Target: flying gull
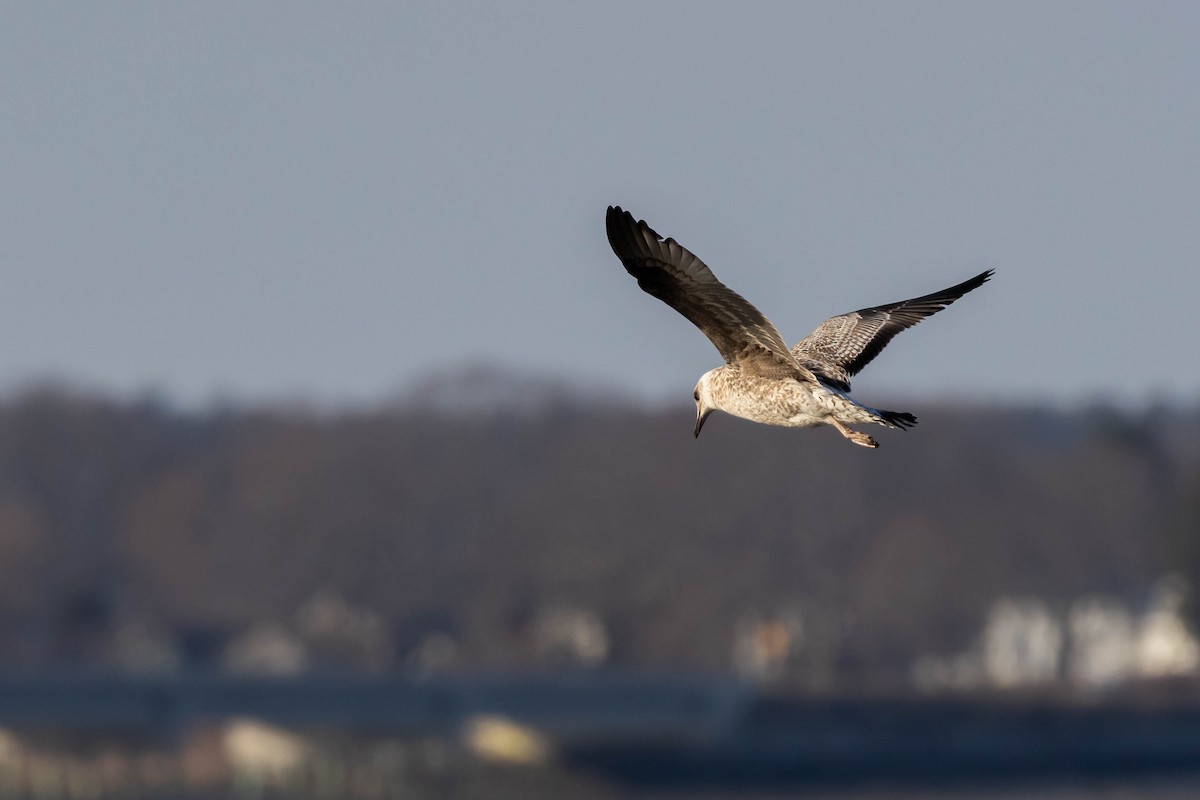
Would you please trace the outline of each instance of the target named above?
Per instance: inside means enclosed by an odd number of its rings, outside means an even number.
[[[872,423],[904,430],[918,423],[911,413],[880,410],[862,405],[849,396],[850,379],[878,355],[896,334],[913,326],[986,282],[994,273],[990,269],[953,287],[917,298],[832,316],[789,350],[775,328],[757,308],[720,282],[702,261],[670,237],[666,239],[619,207],[608,207],[606,220],[607,234],[612,249],[643,290],[671,306],[698,327],[716,347],[726,363],[702,375],[693,392],[697,412],[694,432],[697,438],[707,417],[716,409],[759,423],[793,427],[831,425],[853,443],[874,449],[879,444],[869,435],[849,428],[849,424]]]

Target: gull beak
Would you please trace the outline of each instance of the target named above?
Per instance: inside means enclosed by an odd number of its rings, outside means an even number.
[[[697,409],[697,413],[696,422],[694,430],[694,437],[698,438],[698,437],[706,419],[712,413],[712,409],[702,409],[698,404]]]

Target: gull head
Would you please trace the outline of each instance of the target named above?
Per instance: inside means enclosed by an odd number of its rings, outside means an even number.
[[[714,375],[719,368],[710,371],[702,375],[695,387],[693,396],[696,404],[696,421],[693,435],[698,438],[702,427],[706,419],[713,411],[719,409],[715,399],[714,382]]]

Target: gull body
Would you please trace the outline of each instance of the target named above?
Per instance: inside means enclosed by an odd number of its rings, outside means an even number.
[[[874,358],[898,332],[914,325],[990,279],[991,269],[949,289],[912,299],[831,317],[804,339],[788,349],[774,326],[749,302],[719,282],[704,263],[672,239],[665,239],[618,207],[609,207],[605,223],[611,247],[644,291],[666,302],[694,323],[715,345],[727,363],[703,374],[695,386],[696,420],[694,433],[697,438],[709,414],[718,410],[755,422],[788,427],[816,427],[829,424],[853,443],[872,448],[879,446],[872,437],[848,425],[871,423],[902,430],[918,423],[913,414],[869,408],[850,397],[850,378]]]
[[[916,418],[909,414],[882,411],[862,405],[845,393],[820,383],[813,384],[788,378],[781,379],[744,374],[738,364],[716,367],[702,375],[694,391],[697,412],[694,433],[697,438],[708,415],[717,410],[748,420],[776,426],[810,428],[828,424],[834,426],[853,442],[872,447],[878,446],[871,437],[844,427],[849,423],[874,423],[900,428],[916,425]]]

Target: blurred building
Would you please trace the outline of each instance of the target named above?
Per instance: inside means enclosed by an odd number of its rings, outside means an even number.
[[[1184,591],[1176,580],[1164,579],[1155,587],[1144,609],[1138,614],[1117,598],[1091,595],[1074,600],[1061,615],[1039,600],[1002,598],[993,604],[976,644],[963,653],[946,657],[922,656],[913,665],[913,682],[925,689],[1013,688],[1046,685],[1061,681],[1074,688],[1099,689],[1131,681],[1196,674],[1200,669],[1200,644],[1189,630],[1183,615]]]

